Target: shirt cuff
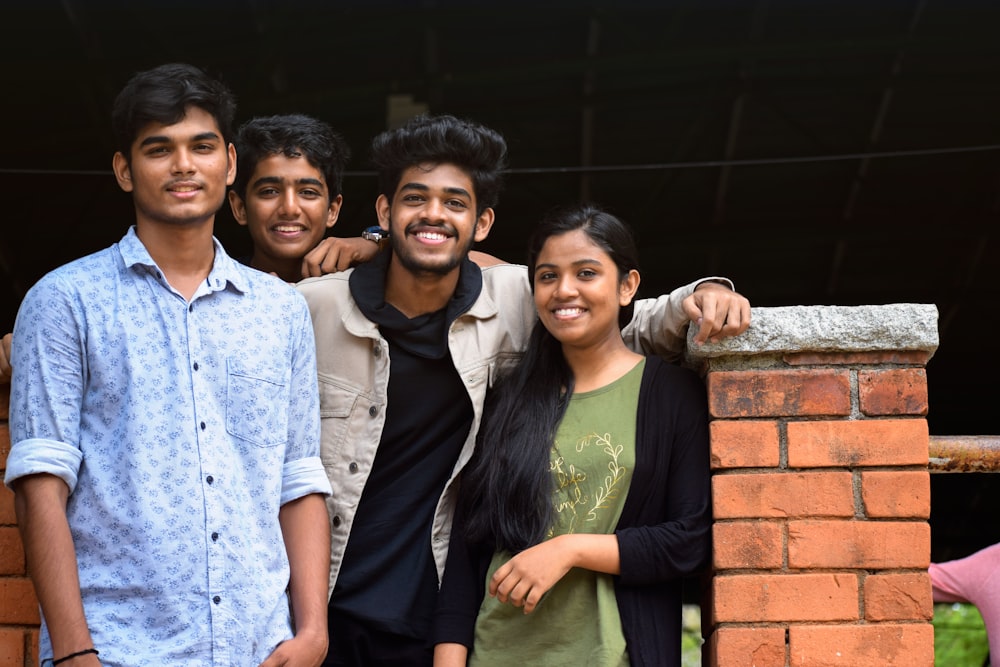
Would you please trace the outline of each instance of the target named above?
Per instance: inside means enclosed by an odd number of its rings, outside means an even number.
[[[328,496],[332,494],[332,490],[321,461],[320,457],[309,457],[286,462],[283,467],[282,476],[282,489],[280,502],[282,505],[307,495],[317,493]]]
[[[13,445],[7,458],[6,471],[4,482],[9,488],[14,481],[22,477],[35,474],[49,474],[60,478],[68,485],[70,494],[74,491],[77,483],[79,470],[83,460],[83,453],[77,448],[59,441],[35,438],[20,441]]]

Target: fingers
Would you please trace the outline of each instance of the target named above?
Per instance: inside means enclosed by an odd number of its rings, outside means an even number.
[[[496,597],[500,602],[522,608],[525,614],[530,614],[540,601],[545,591],[545,586],[537,585],[527,578],[518,574],[509,562],[497,570],[489,584],[490,595]]]
[[[10,381],[12,372],[11,361],[11,351],[12,333],[7,333],[0,341],[0,383],[6,383]]]
[[[315,277],[331,273],[344,271],[360,263],[370,261],[378,254],[378,245],[360,237],[350,238],[329,237],[324,239],[303,258],[302,273],[303,278]]]
[[[685,312],[699,328],[693,340],[697,345],[707,341],[715,343],[724,338],[734,336],[744,332],[750,324],[751,311],[749,301],[741,295],[726,289],[701,289],[683,302]]]

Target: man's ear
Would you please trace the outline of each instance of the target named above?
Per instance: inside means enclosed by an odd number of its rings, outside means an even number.
[[[477,220],[474,235],[474,241],[480,242],[486,239],[490,231],[495,219],[495,211],[491,208],[485,208]]]
[[[130,166],[125,156],[119,151],[113,155],[113,171],[119,186],[124,192],[132,192],[134,187],[132,182]]]
[[[233,184],[235,179],[237,167],[236,152],[235,145],[229,142],[227,150],[228,167],[226,184],[229,186]]]
[[[376,200],[375,207],[378,221],[381,228],[388,231],[389,227],[391,204],[390,200],[384,194],[380,194]]]
[[[327,229],[334,226],[338,218],[340,210],[342,205],[343,199],[342,195],[337,195],[330,203],[326,225]]]
[[[248,224],[246,214],[246,208],[245,203],[241,197],[233,190],[228,191],[228,199],[234,217],[238,224],[245,226]]]

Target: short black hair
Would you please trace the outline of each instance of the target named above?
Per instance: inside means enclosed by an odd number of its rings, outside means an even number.
[[[496,206],[502,186],[502,171],[505,166],[507,147],[504,138],[497,132],[480,124],[448,115],[431,116],[419,115],[398,128],[380,133],[372,142],[371,159],[378,173],[379,191],[391,201],[404,170],[422,164],[454,164],[468,173],[473,183],[478,215],[485,209]]]
[[[130,149],[141,129],[153,121],[168,126],[183,120],[189,106],[198,107],[213,116],[226,143],[232,142],[232,125],[236,107],[235,97],[229,89],[220,81],[211,77],[201,69],[188,64],[176,63],[163,65],[133,75],[115,99],[112,112],[112,128],[118,149],[130,163]]]
[[[323,174],[331,200],[341,194],[344,170],[351,153],[346,141],[327,124],[315,118],[300,114],[287,114],[255,118],[241,125],[237,132],[235,143],[237,151],[237,173],[232,189],[245,201],[248,182],[258,163],[270,156],[280,154],[290,158],[302,156]]]

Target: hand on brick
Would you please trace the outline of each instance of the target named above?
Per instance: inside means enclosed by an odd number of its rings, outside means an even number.
[[[699,328],[693,342],[700,344],[706,341],[716,342],[723,338],[738,335],[747,329],[750,323],[751,315],[750,303],[746,298],[724,285],[713,282],[703,282],[683,301],[683,308],[689,319]]]

